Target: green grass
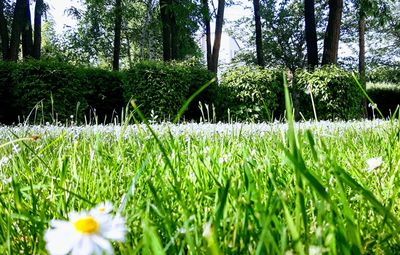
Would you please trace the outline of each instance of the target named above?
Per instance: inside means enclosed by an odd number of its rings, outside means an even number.
[[[121,209],[129,230],[126,242],[113,244],[117,254],[288,254],[308,254],[310,250],[319,250],[329,254],[400,253],[399,210],[400,125],[397,121],[376,121],[330,123],[326,122],[294,124],[292,129],[285,124],[220,124],[152,125],[153,135],[146,126],[85,126],[81,127],[27,126],[0,128],[0,204],[0,254],[46,254],[43,235],[51,219],[65,219],[70,211],[89,209],[97,203],[108,200]],[[366,159],[383,156],[383,165],[371,172],[367,171]],[[203,232],[208,225],[209,230],[204,237]],[[40,135],[39,139],[30,139],[34,135]]]

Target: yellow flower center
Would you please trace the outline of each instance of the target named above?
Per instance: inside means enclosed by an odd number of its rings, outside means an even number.
[[[99,225],[97,221],[91,216],[87,216],[79,219],[73,223],[74,226],[77,231],[84,234],[90,234],[97,233],[99,229]]]
[[[99,212],[104,213],[105,211],[105,207],[99,207],[98,210]]]

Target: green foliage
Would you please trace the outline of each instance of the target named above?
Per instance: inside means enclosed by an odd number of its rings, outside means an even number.
[[[14,115],[14,111],[12,105],[11,89],[12,81],[12,76],[11,78],[12,70],[15,68],[16,64],[7,62],[4,62],[0,61],[0,122],[5,123],[11,123],[12,121],[12,116]]]
[[[367,80],[374,83],[380,82],[391,83],[395,83],[400,84],[400,68],[392,67],[388,67],[383,66],[376,68],[367,73]]]
[[[31,61],[19,63],[0,62],[0,122],[7,123],[26,121],[29,117],[29,122],[39,123],[60,121],[65,124],[65,120],[70,120],[82,122],[86,117],[86,121],[112,122],[114,117],[120,112],[123,106],[122,81],[121,73],[108,71],[100,69],[76,67],[59,62],[51,61]],[[69,117],[74,114],[73,120]]]
[[[64,123],[67,118],[68,120],[70,115],[75,115],[83,120],[84,112],[88,105],[84,97],[86,88],[82,87],[82,74],[73,66],[57,62],[41,61],[27,61],[14,66],[16,67],[12,72],[12,95],[14,99],[14,106],[18,115],[22,116],[23,120],[27,119],[32,111],[30,121],[39,119],[41,121],[60,121]]]
[[[121,109],[125,106],[123,98],[122,81],[122,73],[109,71],[98,68],[84,68],[86,69],[81,69],[82,77],[81,87],[84,88],[85,98],[90,108],[86,113],[91,121],[95,115],[99,122],[112,122],[115,117],[120,114]]]
[[[378,107],[384,116],[384,117],[388,117],[395,112],[396,108],[400,105],[400,88],[399,84],[379,83],[367,83],[367,93],[376,105],[369,105],[368,110],[369,116],[372,117],[376,116],[376,112],[374,112],[374,107]]]
[[[295,108],[307,119],[314,117],[311,96],[313,97],[316,112],[319,120],[334,120],[338,119],[343,120],[357,119],[361,117],[363,112],[362,107],[362,100],[363,96],[350,72],[348,72],[335,66],[325,66],[315,70],[314,72],[302,71],[297,71],[295,74],[293,91],[294,97]]]
[[[278,110],[283,101],[283,72],[279,70],[265,69],[257,67],[237,67],[227,71],[222,75],[217,102],[217,106],[222,112],[222,116],[226,118],[227,111],[229,110],[233,120],[267,121],[272,119],[273,116],[277,116]]]
[[[161,119],[171,119],[177,114],[180,108],[190,96],[198,89],[207,82],[212,79],[213,75],[205,69],[196,65],[191,65],[187,62],[181,63],[170,63],[145,61],[136,64],[126,72],[124,86],[124,94],[125,102],[129,104],[129,100],[133,99],[147,118],[156,115]],[[189,106],[189,110],[185,116],[188,118],[195,117],[200,113],[193,108],[197,107],[198,101],[194,100]],[[205,102],[209,101],[210,90],[206,90],[203,96],[199,97]]]

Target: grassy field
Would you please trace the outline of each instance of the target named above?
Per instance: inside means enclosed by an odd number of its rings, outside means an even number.
[[[47,126],[0,127],[0,254],[46,254],[44,235],[51,219],[66,219],[71,211],[88,210],[100,202],[109,201],[114,205],[114,213],[120,213],[126,220],[127,233],[125,242],[112,242],[116,254],[385,254],[400,254],[399,170],[400,164],[400,122],[382,120],[354,122],[331,122],[283,124],[197,124],[175,125],[170,124],[152,125],[151,130],[144,125],[76,126],[65,127]],[[382,157],[383,164],[368,167],[367,159]]]

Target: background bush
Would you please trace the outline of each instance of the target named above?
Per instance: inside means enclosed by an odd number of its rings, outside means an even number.
[[[8,124],[21,122],[29,118],[30,123],[43,123],[48,121],[53,123],[57,120],[63,123],[67,120],[80,122],[87,121],[92,123],[96,122],[95,115],[100,123],[113,121],[111,116],[116,116],[121,110],[123,106],[122,81],[122,74],[117,72],[113,72],[97,68],[84,68],[53,61],[35,61],[33,60],[20,63],[6,62],[0,62],[0,122]],[[74,114],[73,120],[69,117]]]
[[[104,123],[113,122],[115,117],[120,116],[122,108],[125,106],[123,98],[122,79],[123,74],[119,72],[108,71],[98,68],[86,68],[84,69],[80,69],[82,76],[82,80],[81,85],[84,89],[84,97],[89,107],[85,112],[88,119],[93,123]],[[97,120],[93,118],[97,118]]]
[[[379,67],[367,72],[367,81],[374,83],[389,83],[400,84],[400,68],[398,67]]]
[[[317,114],[318,120],[334,120],[338,119],[343,120],[357,119],[363,117],[363,95],[351,73],[335,66],[326,66],[318,68],[313,72],[300,70],[295,74],[294,79],[293,95],[295,106],[302,115],[307,119],[312,119],[314,118],[311,100],[311,93],[313,97]]]
[[[133,99],[147,118],[153,118],[155,114],[159,120],[173,119],[189,97],[203,85],[213,78],[213,75],[205,69],[187,62],[185,63],[177,63],[151,62],[148,61],[135,64],[131,69],[126,71],[124,85],[124,93],[125,103],[129,103],[129,99]],[[199,112],[197,109],[199,100],[210,101],[209,97],[211,89],[204,91],[202,96],[191,103],[185,117],[189,119],[198,118]]]
[[[282,70],[271,70],[254,67],[243,66],[233,68],[222,74],[217,99],[217,109],[219,109],[219,116],[226,120],[228,109],[229,109],[232,120],[236,120],[241,121],[245,120],[252,121],[270,121],[274,117],[278,117],[282,114],[283,92],[283,74]]]
[[[74,115],[74,118],[79,118],[81,121],[88,106],[84,96],[86,93],[86,87],[82,86],[83,76],[79,69],[73,66],[57,62],[41,61],[27,61],[16,65],[12,72],[12,96],[14,100],[13,106],[17,115],[22,116],[21,122],[29,117],[29,121],[53,121],[57,120],[64,123],[66,119],[70,120],[70,115]]]
[[[388,117],[392,115],[400,104],[400,85],[391,83],[367,83],[367,93],[385,117]],[[368,115],[370,118],[375,117],[380,117],[376,111],[373,114],[373,110],[370,105],[368,108]]]
[[[12,72],[15,68],[17,64],[4,62],[0,61],[0,123],[4,123],[9,124],[13,121],[15,115],[15,110],[13,107],[13,103],[11,94],[12,82]]]

